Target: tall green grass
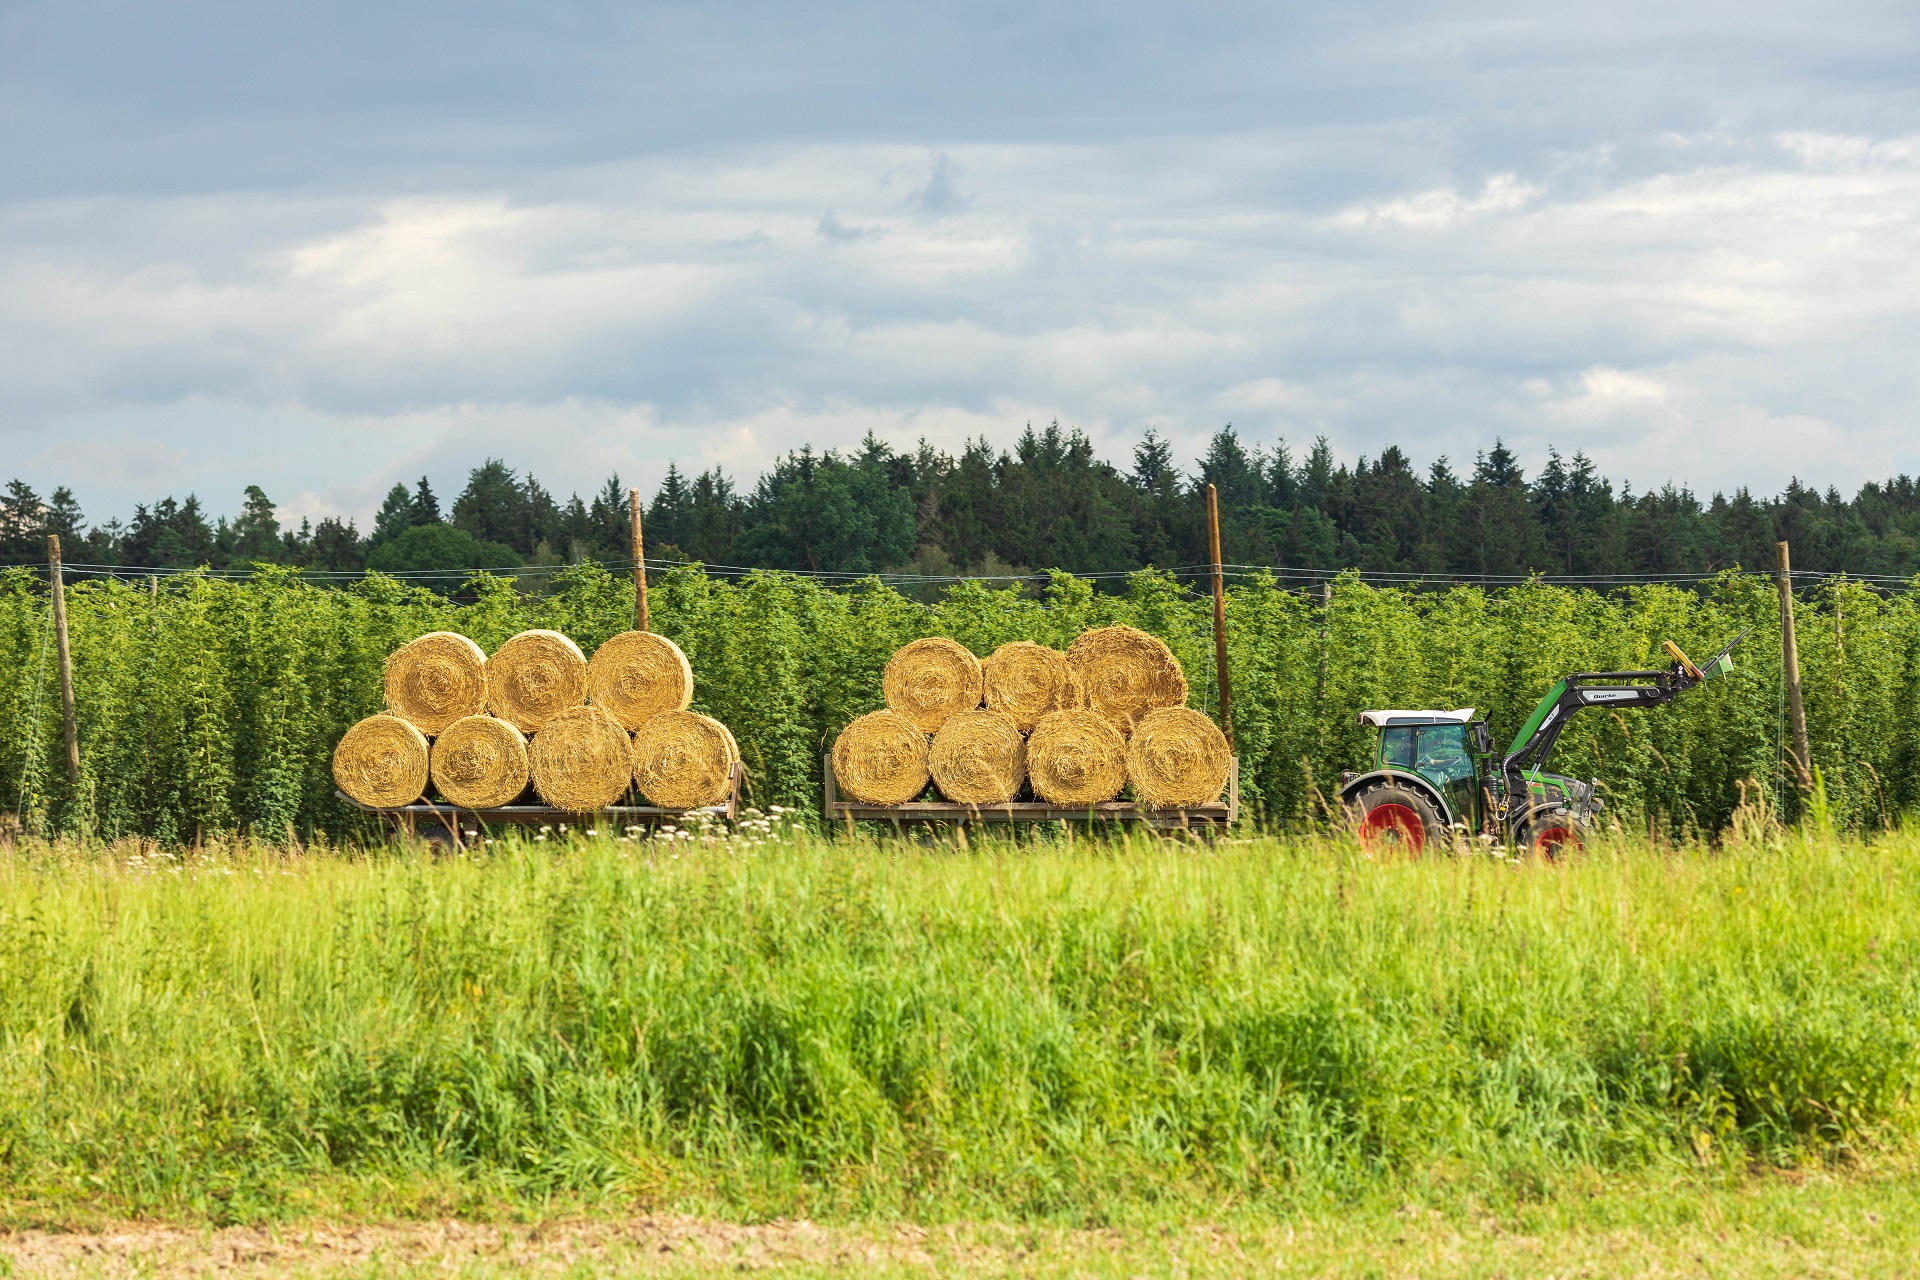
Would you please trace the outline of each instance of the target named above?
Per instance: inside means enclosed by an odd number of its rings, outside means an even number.
[[[524,1201],[557,1194],[740,1213],[1109,1218],[1158,1204],[1354,1196],[1412,1181],[1528,1189],[1595,1171],[1836,1161],[1910,1142],[1920,1039],[1920,838],[1844,839],[1763,835],[1711,849],[1599,846],[1561,866],[1472,857],[1381,863],[1340,842],[1041,841],[1016,847],[830,843],[801,836],[720,848],[561,838],[541,843],[499,844],[466,856],[301,854],[245,845],[171,858],[137,846],[24,845],[0,859],[0,1200],[15,1219],[76,1209],[239,1218],[286,1212],[318,1195],[377,1195],[397,1187]]]

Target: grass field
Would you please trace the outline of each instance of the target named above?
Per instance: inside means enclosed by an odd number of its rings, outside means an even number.
[[[1278,1273],[1425,1274],[1699,1272],[1698,1254],[1724,1274],[1900,1274],[1920,1224],[1912,1089],[1920,1059],[1920,838],[1898,833],[1867,842],[1760,832],[1713,849],[1601,845],[1562,865],[1504,863],[1484,856],[1379,863],[1340,842],[1249,840],[1208,846],[1059,838],[1019,847],[853,843],[773,832],[718,845],[554,834],[437,859],[423,852],[14,845],[0,873],[0,1230],[116,1231],[129,1220],[187,1227],[184,1241],[319,1239],[337,1223],[390,1224],[392,1255],[275,1245],[254,1259],[270,1271],[425,1268],[501,1274],[532,1222],[562,1241],[554,1266],[688,1272],[757,1260],[821,1271],[862,1259],[900,1271],[1228,1274],[1252,1260]],[[10,1235],[0,1253],[19,1274],[112,1273],[112,1249],[63,1254],[78,1236]]]

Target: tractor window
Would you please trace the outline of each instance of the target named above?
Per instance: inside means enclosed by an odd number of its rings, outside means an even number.
[[[1410,726],[1395,726],[1383,729],[1381,747],[1381,763],[1383,767],[1404,769],[1411,772],[1415,767],[1414,729]]]
[[[1456,781],[1473,777],[1473,764],[1465,742],[1466,726],[1457,723],[1443,725],[1419,727],[1416,765],[1423,774],[1436,780]]]

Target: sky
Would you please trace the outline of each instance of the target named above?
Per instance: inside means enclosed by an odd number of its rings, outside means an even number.
[[[1078,426],[1121,466],[1149,427],[1191,459],[1226,422],[1251,444],[1329,442],[1343,461],[1399,444],[1421,467],[1443,455],[1462,471],[1499,437],[1534,471],[1550,449],[1587,452],[1616,481],[1775,492],[1791,478],[1844,490],[1920,466],[1920,8],[1909,3],[1334,4],[589,3],[0,0],[0,477],[71,487],[96,520],[189,490],[225,513],[257,482],[291,519],[345,512],[365,526],[390,485],[424,475],[448,498],[492,455],[561,493],[594,491],[612,471],[650,493],[669,463],[751,478],[798,445],[1010,443],[1028,421]]]

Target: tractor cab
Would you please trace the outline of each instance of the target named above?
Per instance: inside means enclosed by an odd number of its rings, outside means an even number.
[[[1445,711],[1390,709],[1361,711],[1359,723],[1379,729],[1370,770],[1340,776],[1342,798],[1363,795],[1373,802],[1359,817],[1362,840],[1381,838],[1397,841],[1418,851],[1430,840],[1441,840],[1449,830],[1479,831],[1483,825],[1482,778],[1493,759],[1491,737],[1485,722],[1474,719],[1474,707]]]

